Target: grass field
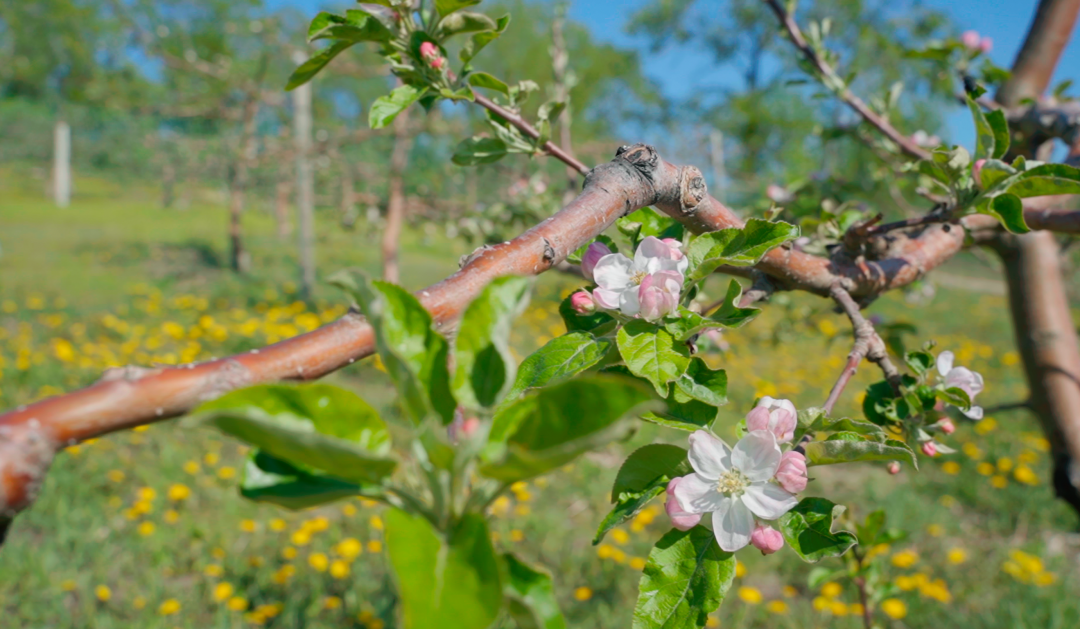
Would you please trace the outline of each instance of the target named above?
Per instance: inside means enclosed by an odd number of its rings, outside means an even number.
[[[56,459],[39,502],[16,521],[0,554],[0,627],[368,627],[395,627],[395,596],[382,549],[380,508],[358,500],[298,513],[240,500],[235,489],[244,448],[214,432],[186,429],[172,421],[70,447]],[[40,185],[16,172],[3,171],[0,184],[0,407],[6,408],[89,384],[109,365],[186,362],[241,351],[301,333],[340,315],[347,304],[331,287],[320,287],[311,303],[296,299],[295,243],[278,241],[266,208],[254,207],[245,218],[254,265],[253,275],[241,279],[224,268],[226,211],[210,198],[182,211],[159,209],[150,191],[79,179],[73,206],[59,211],[40,199]],[[855,518],[882,507],[893,525],[912,533],[908,541],[872,550],[886,567],[893,601],[876,613],[882,627],[1080,627],[1076,516],[1051,494],[1047,445],[1032,417],[1016,412],[961,426],[948,442],[960,452],[925,461],[921,471],[889,476],[881,465],[816,469],[808,493],[853,506]],[[596,548],[589,541],[606,511],[609,486],[625,453],[649,441],[685,442],[685,434],[645,424],[632,441],[589,456],[548,477],[519,487],[493,505],[499,541],[551,570],[570,627],[628,628],[641,564],[654,541],[667,530],[662,505],[655,504]],[[849,349],[847,322],[820,298],[780,294],[751,326],[727,333],[728,350],[709,352],[706,360],[729,371],[731,404],[716,430],[726,437],[760,394],[791,398],[800,407],[821,404]],[[889,295],[869,310],[890,323],[925,317],[911,345],[932,339],[986,377],[985,405],[1021,399],[1024,387],[1002,297],[942,288],[929,303],[915,307],[901,295]],[[751,549],[740,554],[740,575],[713,627],[859,627],[856,591],[843,582],[808,588],[810,568],[788,551],[763,559]],[[331,209],[319,215],[318,262],[321,276],[348,265],[378,271],[378,236],[361,223],[353,233],[340,230]],[[446,276],[469,247],[440,238],[434,230],[406,231],[403,282],[412,290]],[[522,356],[561,331],[554,299],[575,286],[568,277],[551,275],[537,282],[532,305],[515,330],[515,350]],[[367,360],[331,376],[393,417],[391,384],[385,375]],[[837,410],[855,415],[863,388],[875,374],[865,367]],[[964,275],[977,267],[960,261],[947,271]]]

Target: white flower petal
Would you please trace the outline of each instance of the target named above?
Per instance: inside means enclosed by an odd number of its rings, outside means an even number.
[[[621,293],[619,309],[622,314],[628,316],[636,316],[640,311],[639,286],[630,286]]]
[[[731,451],[723,441],[704,430],[699,430],[689,435],[690,449],[688,458],[695,471],[705,479],[715,481],[731,468]]]
[[[775,520],[789,511],[799,503],[793,495],[777,485],[770,483],[755,483],[746,489],[740,500],[758,517],[767,520]]]
[[[779,466],[782,455],[775,436],[771,432],[764,430],[750,431],[734,447],[731,454],[731,466],[739,470],[752,482],[763,482],[770,479],[776,472]]]
[[[697,474],[688,474],[677,484],[674,490],[674,495],[683,511],[692,514],[700,514],[715,511],[722,508],[724,504],[734,499],[717,492],[716,482],[705,479]]]
[[[750,510],[739,500],[732,500],[725,504],[724,510],[715,511],[712,518],[714,534],[722,550],[729,552],[734,552],[743,548],[749,544],[754,527],[754,517]]]
[[[954,361],[954,356],[953,352],[947,350],[941,352],[936,359],[936,366],[939,373],[942,377],[946,377],[953,367]]]
[[[960,409],[961,413],[962,413],[969,418],[975,420],[979,420],[983,419],[984,411],[982,407],[977,406],[973,406],[966,410]]]
[[[606,289],[622,289],[630,285],[631,269],[632,265],[630,260],[620,253],[614,253],[602,257],[597,263],[593,270],[594,280],[599,287]]]
[[[611,310],[618,309],[621,301],[621,291],[600,288],[596,288],[593,292],[594,299],[600,307]]]
[[[659,239],[653,236],[648,236],[641,241],[635,254],[635,266],[642,265],[645,258],[671,258],[670,247]]]

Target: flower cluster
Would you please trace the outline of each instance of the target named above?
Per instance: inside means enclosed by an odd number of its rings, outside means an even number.
[[[979,420],[983,418],[983,409],[974,404],[975,398],[984,388],[984,381],[980,374],[962,366],[954,366],[955,357],[952,351],[942,351],[936,359],[937,370],[943,379],[944,388],[959,388],[965,392],[972,404],[967,410],[960,409],[963,414],[972,420]]]
[[[967,30],[961,36],[961,42],[969,51],[976,52],[988,53],[992,50],[993,44],[992,39],[988,37],[981,37],[977,31],[971,30]]]
[[[445,57],[442,57],[437,47],[431,42],[426,41],[420,44],[420,54],[422,59],[430,64],[433,69],[440,70],[446,65],[447,61]]]
[[[792,441],[797,421],[796,409],[790,401],[764,397],[746,417],[748,433],[731,448],[704,429],[691,434],[689,458],[694,473],[671,480],[667,488],[668,498],[666,509],[676,529],[686,530],[697,525],[706,513],[712,513],[712,525],[717,541],[723,550],[733,552],[751,544],[767,555],[783,547],[783,538],[777,530],[759,520],[774,521],[793,508],[798,502],[794,494],[804,490],[808,481],[805,455],[795,450],[781,451],[780,445]]]
[[[583,275],[598,285],[591,293],[583,291],[573,295],[571,304],[579,312],[589,312],[598,307],[606,310],[617,311],[628,317],[639,317],[649,321],[657,321],[668,315],[677,313],[680,295],[689,262],[681,250],[682,243],[674,239],[660,239],[650,236],[642,240],[632,261],[620,253],[614,253],[604,244],[597,242],[591,244],[582,259],[581,267]]]

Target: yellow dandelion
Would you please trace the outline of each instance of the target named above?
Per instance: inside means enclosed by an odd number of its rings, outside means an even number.
[[[287,546],[282,549],[281,554],[283,558],[287,560],[291,560],[297,558],[298,552],[296,548],[291,546]]]
[[[173,615],[180,611],[181,607],[180,603],[177,599],[171,598],[163,602],[159,607],[159,614],[165,616]]]
[[[311,567],[317,571],[322,572],[326,571],[328,567],[329,561],[326,555],[322,553],[312,553],[308,558],[308,562]]]
[[[831,600],[822,596],[817,596],[812,600],[812,604],[813,608],[817,611],[824,611],[828,609],[831,604]]]
[[[843,590],[842,586],[838,583],[834,582],[826,582],[821,589],[821,595],[827,598],[835,598],[841,594]]]
[[[960,473],[961,469],[960,465],[956,462],[951,460],[943,463],[941,467],[942,471],[947,474],[952,475],[956,475]]]
[[[344,504],[341,509],[342,513],[347,517],[351,517],[355,515],[358,511],[355,505],[349,504]]]
[[[223,466],[218,471],[218,478],[225,480],[231,479],[236,476],[236,471],[234,467]]]
[[[515,506],[514,512],[517,517],[523,517],[528,516],[531,512],[530,506],[523,504],[519,504]]]
[[[526,538],[522,530],[516,529],[512,529],[510,532],[510,537],[511,541],[516,542],[521,542]]]
[[[1031,468],[1026,465],[1020,465],[1014,470],[1013,475],[1018,482],[1031,486],[1039,484],[1039,478],[1035,472]]]
[[[342,598],[335,596],[328,596],[324,598],[323,605],[325,609],[339,609],[342,605]]]
[[[896,577],[895,581],[894,581],[898,589],[902,591],[910,591],[916,589],[918,585],[914,578],[908,575],[901,575]]]
[[[248,601],[244,597],[238,596],[232,596],[227,602],[228,609],[232,611],[243,611],[247,609],[248,605]]]
[[[591,599],[593,595],[593,591],[590,588],[583,586],[574,589],[574,598],[579,601],[583,602]]]
[[[205,567],[203,571],[204,575],[210,577],[214,578],[219,577],[223,574],[223,569],[221,565],[215,564],[210,564]]]
[[[624,529],[617,528],[611,531],[611,536],[613,540],[618,544],[624,544],[628,543],[630,538],[628,533]]]
[[[362,545],[356,538],[346,538],[337,543],[334,547],[334,552],[338,555],[350,561],[354,559],[362,553]]]
[[[220,460],[219,455],[215,452],[207,452],[203,458],[203,462],[208,466],[213,467],[217,465]]]
[[[736,578],[740,578],[746,575],[746,570],[745,565],[738,561],[736,564],[735,574]]]
[[[140,501],[144,501],[148,502],[154,500],[156,497],[156,492],[153,488],[147,487],[142,487],[137,491],[137,496]]]
[[[897,567],[903,569],[908,568],[915,564],[918,560],[918,556],[914,551],[906,550],[894,554],[891,560],[892,564]]]
[[[145,521],[140,523],[136,531],[142,536],[148,536],[154,533],[155,529],[155,526],[153,522]]]
[[[889,617],[898,620],[906,617],[908,610],[907,605],[901,600],[894,598],[890,598],[883,601],[880,606],[881,611]]]
[[[382,531],[384,528],[384,524],[380,516],[374,514],[369,520],[369,524],[373,529]]]
[[[1007,478],[1001,475],[996,474],[990,478],[990,482],[991,486],[997,489],[1002,489],[1008,486],[1008,482]]]
[[[235,591],[233,585],[227,582],[221,582],[216,584],[213,590],[213,596],[215,600],[220,602],[229,599]]]
[[[967,552],[961,548],[951,548],[947,554],[947,561],[952,564],[958,565],[963,563],[967,560],[968,556]]]
[[[163,514],[163,518],[166,523],[171,524],[175,524],[179,520],[180,516],[179,512],[173,509],[169,509]]]
[[[862,616],[864,612],[863,604],[859,603],[851,603],[848,608],[851,615],[856,616]]]
[[[632,557],[629,561],[629,565],[633,570],[640,571],[644,569],[646,565],[646,559],[639,557]]]
[[[147,602],[144,596],[137,596],[132,600],[132,605],[136,610],[140,610],[145,608]]]
[[[928,525],[927,530],[928,534],[934,537],[941,537],[944,533],[944,527],[939,524],[934,524]]]
[[[760,591],[753,587],[747,586],[741,586],[738,591],[738,595],[740,599],[749,604],[755,605],[760,603],[763,599],[763,596]]]
[[[98,585],[95,589],[95,595],[98,600],[102,602],[106,602],[110,600],[112,595],[111,589],[105,585]]]
[[[849,611],[848,605],[841,601],[835,600],[830,602],[828,610],[832,615],[840,617],[848,615]]]
[[[254,520],[250,519],[244,519],[239,523],[239,527],[241,531],[250,533],[256,531],[257,524]]]
[[[199,463],[193,460],[188,460],[190,461],[185,462],[182,468],[184,472],[190,475],[194,475],[198,473],[201,469]]]
[[[350,569],[349,564],[342,560],[338,559],[333,561],[330,565],[329,572],[332,577],[336,579],[344,579],[348,577],[350,573]]]
[[[714,629],[720,627],[720,623],[719,619],[713,616],[709,616],[706,621],[706,627],[710,629]]]
[[[772,600],[766,604],[766,610],[772,613],[780,615],[785,615],[789,612],[789,607],[787,603],[781,600]]]
[[[186,499],[191,495],[191,490],[186,485],[180,484],[172,484],[167,491],[167,496],[171,501],[178,502]]]
[[[981,462],[976,466],[976,470],[980,475],[989,476],[993,475],[995,473],[996,469],[994,465],[988,462]]]
[[[1049,572],[1041,572],[1032,576],[1032,583],[1040,587],[1051,585],[1056,582],[1056,575]]]
[[[790,585],[785,585],[782,589],[783,595],[788,598],[792,598],[798,596],[798,590],[794,587]]]
[[[304,546],[310,543],[311,539],[311,534],[307,530],[301,529],[293,532],[290,538],[292,543],[297,546]]]
[[[283,531],[287,527],[287,523],[283,519],[279,518],[274,518],[268,523],[268,527],[273,531],[278,532]]]
[[[373,553],[380,553],[382,550],[382,542],[378,540],[370,540],[367,544],[367,548],[368,552]]]
[[[108,471],[107,476],[108,480],[115,483],[120,483],[125,479],[125,475],[123,471],[115,469]]]
[[[950,508],[956,505],[956,499],[950,495],[943,495],[938,500],[941,505],[946,508]]]

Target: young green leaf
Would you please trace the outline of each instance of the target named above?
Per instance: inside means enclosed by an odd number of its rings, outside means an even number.
[[[645,207],[617,220],[616,225],[620,232],[627,236],[631,241],[634,250],[642,240],[650,235],[660,239],[671,238],[682,241],[684,226],[671,217],[661,213],[650,207]]]
[[[910,463],[917,469],[917,460],[913,451],[901,441],[891,439],[881,442],[864,439],[856,433],[844,432],[834,436],[828,440],[808,442],[804,447],[808,465],[826,465],[855,462],[899,460]]]
[[[446,16],[466,7],[473,6],[480,4],[481,0],[434,0],[436,10],[440,16]]]
[[[471,86],[495,90],[508,96],[509,94],[509,88],[507,84],[489,73],[483,72],[473,72],[468,77],[468,81]]]
[[[591,374],[557,385],[541,389],[502,408],[495,415],[489,437],[490,442],[482,456],[484,462],[479,471],[485,476],[506,482],[528,479],[563,465],[585,452],[606,445],[612,441],[627,436],[634,428],[625,420],[661,406],[644,383],[622,376]]]
[[[290,76],[285,87],[286,91],[290,91],[308,82],[317,74],[336,56],[356,43],[352,41],[337,41],[328,47],[322,50],[299,66]]]
[[[508,148],[504,142],[496,138],[476,136],[462,140],[456,147],[451,159],[456,164],[460,166],[474,166],[483,164],[494,163],[509,154]]]
[[[539,388],[562,382],[598,364],[614,346],[614,341],[606,337],[597,338],[588,332],[573,332],[553,339],[525,359],[518,368],[518,377],[506,399],[512,400],[530,389]]]
[[[374,329],[375,343],[381,359],[397,388],[407,415],[417,426],[430,414],[437,414],[445,424],[452,420],[456,403],[451,392],[448,364],[449,347],[447,341],[432,328],[432,318],[415,297],[400,287],[386,282],[369,280],[365,275],[342,271],[331,277],[330,282],[348,292],[355,298]]]
[[[520,314],[528,300],[529,279],[520,277],[502,277],[493,281],[468,305],[462,318],[454,347],[455,369],[452,384],[454,394],[459,403],[469,408],[492,407],[501,399],[514,381],[516,361],[510,351],[509,340],[513,320]]]
[[[475,34],[462,48],[459,54],[459,58],[462,62],[467,63],[471,60],[485,47],[500,36],[506,29],[510,22],[510,15],[508,14],[501,17],[496,20],[496,27],[494,31],[486,31]]]
[[[651,382],[659,395],[666,396],[668,392],[667,384],[674,381],[684,374],[689,365],[689,348],[665,330],[643,320],[634,320],[622,327],[617,334],[617,344],[622,357],[626,365],[633,374],[646,379]]]
[[[372,129],[384,128],[388,125],[402,112],[424,95],[427,91],[427,87],[419,89],[410,85],[399,85],[390,94],[380,97],[373,103],[369,113],[369,124]]]
[[[247,459],[240,488],[241,496],[251,500],[275,504],[293,510],[305,509],[356,495],[375,496],[382,494],[379,486],[365,486],[341,480],[328,475],[309,473],[263,451],[253,450]]]
[[[672,530],[660,539],[650,553],[639,584],[639,595],[634,612],[633,629],[679,629],[705,626],[709,614],[718,609],[735,576],[736,561],[733,555],[720,549],[711,530],[701,526],[686,531]]]
[[[292,465],[329,474],[341,479],[361,483],[377,483],[394,470],[396,462],[387,456],[390,445],[389,433],[377,412],[354,393],[331,385],[321,383],[304,385],[260,385],[235,391],[198,407],[185,423],[212,426]]]
[[[506,568],[507,583],[505,589],[509,613],[516,623],[519,629],[565,629],[566,622],[558,606],[550,573],[530,566],[510,553],[503,553],[502,559]]]
[[[701,401],[694,399],[679,401],[680,392],[677,388],[668,401],[665,409],[647,413],[641,416],[644,420],[667,427],[690,432],[709,427],[716,419],[719,411],[716,407]]]
[[[442,37],[447,38],[461,33],[494,31],[497,27],[496,22],[486,14],[462,11],[453,13],[445,17],[438,23],[437,30]]]
[[[1045,195],[1080,194],[1080,169],[1064,164],[1043,164],[1023,171],[1017,177],[1016,182],[1009,186],[1007,191],[1022,198]]]
[[[394,33],[389,29],[378,19],[363,11],[349,10],[344,18],[323,12],[319,14],[309,27],[308,40],[330,39],[355,43],[368,41],[373,42],[387,42],[394,38]]]
[[[1008,231],[1019,234],[1028,233],[1031,229],[1027,226],[1024,216],[1023,202],[1020,197],[1011,193],[1005,193],[992,198],[989,205],[989,214],[995,216]]]
[[[783,222],[771,222],[763,219],[751,218],[743,228],[730,228],[702,234],[690,241],[686,254],[689,260],[688,281],[694,282],[705,278],[721,265],[744,266],[754,265],[771,249],[797,237],[800,232],[799,227]]]
[[[813,563],[825,558],[840,556],[859,541],[852,533],[845,531],[832,532],[833,520],[844,511],[844,507],[836,505],[827,499],[809,497],[804,499],[779,520],[780,529],[788,545],[805,561]]]
[[[693,471],[689,464],[687,450],[678,446],[667,444],[649,444],[637,449],[628,456],[618,471],[611,493],[611,502],[617,502],[620,496],[625,493],[642,492],[659,480],[663,480],[664,485],[673,478],[685,475]]]
[[[402,617],[402,626],[406,629],[425,629],[447,625],[450,618],[455,627],[486,628],[494,622],[502,609],[503,589],[498,557],[492,545],[485,520],[481,514],[466,513],[448,534],[438,531],[423,517],[392,508],[385,515],[385,536],[390,564],[396,577]]]
[[[634,517],[639,512],[651,501],[665,492],[666,482],[657,481],[645,489],[640,491],[623,493],[615,503],[614,507],[602,521],[592,541],[592,545],[598,545],[611,530]]]
[[[699,357],[693,357],[686,372],[675,381],[676,390],[688,397],[716,407],[722,406],[727,403],[727,373],[723,370],[713,370]]]

